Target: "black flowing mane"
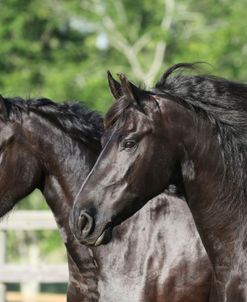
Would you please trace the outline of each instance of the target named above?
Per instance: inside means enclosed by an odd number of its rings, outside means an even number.
[[[245,187],[247,183],[246,175],[247,161],[246,151],[247,145],[247,85],[242,83],[233,82],[222,78],[209,75],[187,75],[179,74],[171,76],[173,72],[181,68],[195,69],[196,64],[190,64],[182,63],[173,66],[166,71],[156,85],[153,91],[156,94],[177,102],[198,113],[198,116],[202,116],[210,121],[214,128],[216,129],[227,169],[226,172],[230,177],[232,182],[233,192],[244,193]]]
[[[19,97],[13,98],[2,98],[6,104],[9,120],[15,121],[16,120],[22,120],[22,113],[34,112],[52,122],[74,138],[92,146],[97,149],[101,149],[101,145],[100,141],[103,130],[103,123],[102,118],[97,112],[87,109],[84,105],[77,103],[72,103],[58,104],[46,98],[29,99],[25,100]]]
[[[181,63],[173,66],[166,71],[156,85],[153,91],[157,94],[162,94],[163,96],[173,100],[178,101],[182,104],[198,112],[203,114],[211,120],[211,122],[214,122],[228,128],[232,135],[236,136],[242,143],[246,144],[247,138],[247,85],[242,83],[233,82],[222,78],[209,75],[182,75],[184,74],[173,75],[173,72],[182,68],[195,69],[196,64],[191,64]]]

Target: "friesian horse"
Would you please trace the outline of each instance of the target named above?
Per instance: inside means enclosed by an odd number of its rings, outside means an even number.
[[[174,184],[185,197],[204,245],[213,266],[214,278],[211,292],[210,301],[231,302],[247,301],[247,151],[247,85],[208,75],[173,73],[181,68],[195,68],[192,64],[181,63],[169,68],[160,79],[153,90],[147,91],[139,88],[127,80],[123,74],[119,74],[121,85],[109,75],[110,88],[117,100],[106,114],[105,121],[105,133],[103,139],[103,149],[94,167],[88,176],[76,198],[71,217],[71,223],[74,227],[74,232],[80,241],[87,244],[106,243],[110,240],[112,228],[131,216],[152,198],[164,191],[170,184]],[[83,220],[83,224],[77,224],[78,219]],[[178,241],[174,240],[174,246]]]
[[[69,214],[72,207],[72,201],[93,165],[101,149],[100,141],[103,128],[102,118],[98,114],[76,104],[60,105],[46,99],[29,100],[25,101],[20,98],[6,98],[0,97],[0,211],[1,217],[12,209],[17,202],[36,188],[40,189],[53,213],[67,250],[69,266],[69,283],[67,297],[67,302],[122,302],[187,301],[206,302],[209,294],[211,270],[207,256],[197,233],[190,214],[183,200],[162,195],[152,202],[143,210],[117,229],[115,238],[111,245],[94,248],[89,248],[80,244],[71,233],[69,226]],[[184,230],[183,234],[178,233],[179,228]],[[178,244],[173,245],[174,237]],[[166,249],[167,256],[163,256]]]

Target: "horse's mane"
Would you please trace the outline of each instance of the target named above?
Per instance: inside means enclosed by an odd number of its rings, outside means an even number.
[[[22,120],[23,116],[23,112],[29,113],[30,112],[34,112],[50,121],[74,138],[97,149],[101,149],[101,145],[100,141],[103,130],[103,123],[102,118],[97,112],[87,109],[84,105],[77,103],[71,103],[59,104],[45,98],[29,99],[25,100],[19,97],[13,98],[4,98],[10,120]]]
[[[175,101],[197,112],[198,116],[202,115],[203,117],[208,119],[213,126],[217,130],[226,160],[233,162],[242,170],[243,166],[243,159],[246,159],[247,135],[247,85],[242,83],[234,82],[222,78],[209,75],[185,75],[181,74],[173,75],[174,71],[183,68],[195,69],[195,65],[186,63],[173,66],[167,70],[155,86],[153,92],[164,97]]]
[[[180,63],[173,66],[166,71],[158,82],[153,90],[155,93],[160,94],[173,100],[177,101],[186,106],[191,108],[209,118],[210,121],[216,123],[222,127],[227,127],[228,131],[229,131],[245,144],[247,141],[247,85],[242,83],[233,82],[222,78],[209,75],[182,75],[184,74],[173,75],[174,71],[184,68],[195,69],[195,64]]]

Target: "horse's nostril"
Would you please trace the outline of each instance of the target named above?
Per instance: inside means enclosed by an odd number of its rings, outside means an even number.
[[[80,215],[78,222],[78,226],[80,230],[84,230],[85,226],[86,227],[88,220],[86,216],[84,215]]]
[[[92,217],[85,211],[81,211],[78,221],[78,229],[81,234],[82,237],[85,238],[89,235],[93,228],[94,222],[93,217]]]

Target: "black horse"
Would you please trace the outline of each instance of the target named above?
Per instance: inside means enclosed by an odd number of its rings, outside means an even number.
[[[121,85],[109,75],[110,87],[117,100],[106,115],[105,122],[104,148],[77,197],[71,216],[75,234],[81,233],[80,240],[88,244],[108,242],[112,228],[140,209],[146,202],[166,189],[169,184],[175,184],[184,195],[190,208],[197,227],[214,269],[214,279],[210,301],[247,301],[247,208],[246,203],[247,173],[247,86],[212,76],[173,74],[178,67],[194,68],[189,64],[179,64],[172,67],[165,73],[152,91],[146,91],[138,88],[128,81],[124,75],[120,74]],[[79,216],[84,220],[84,231],[77,229],[82,227],[76,224]]]
[[[0,98],[0,210],[1,216],[10,211],[17,202],[36,188],[41,190],[54,214],[67,250],[70,276],[67,298],[69,302],[90,301],[110,302],[173,301],[179,302],[188,301],[206,302],[209,294],[209,286],[211,275],[211,271],[208,258],[198,236],[190,214],[183,200],[172,198],[167,199],[165,195],[160,196],[139,213],[118,228],[112,244],[94,249],[81,245],[74,237],[70,230],[68,223],[73,200],[81,185],[96,159],[101,147],[100,141],[102,130],[102,118],[96,113],[88,110],[78,105],[58,105],[46,99],[31,100],[25,101],[19,98]],[[182,228],[185,233],[178,233],[177,228]],[[177,242],[176,248],[172,243],[175,237]],[[165,249],[168,256],[162,255]],[[153,246],[148,247],[151,241]]]

